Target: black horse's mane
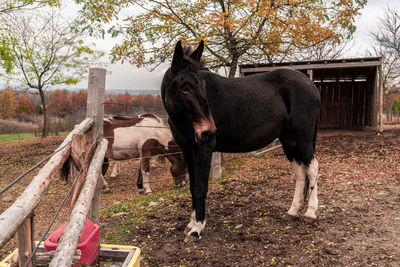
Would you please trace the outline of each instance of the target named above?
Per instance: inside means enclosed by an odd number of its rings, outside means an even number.
[[[184,56],[188,61],[198,67],[199,69],[204,70],[208,70],[208,68],[206,68],[204,59],[202,57],[199,62],[196,61],[191,58],[190,55],[192,54],[193,50],[191,46],[189,45],[185,45],[184,47],[183,45],[183,50]]]

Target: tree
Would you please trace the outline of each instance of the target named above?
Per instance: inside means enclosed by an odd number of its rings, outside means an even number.
[[[30,115],[31,114],[35,115],[37,113],[36,109],[31,100],[27,95],[24,95],[17,100],[17,108],[16,110],[17,114],[26,114]]]
[[[47,11],[43,8],[40,13],[34,12],[30,13],[25,11],[23,14],[14,14],[1,17],[3,28],[0,28],[0,36],[2,36],[4,43],[8,46],[12,61],[11,67],[7,68],[2,74],[7,80],[19,83],[24,87],[38,90],[41,98],[43,118],[43,126],[42,137],[47,136],[47,111],[45,94],[45,90],[50,86],[64,84],[66,85],[75,84],[86,75],[89,67],[102,54],[94,51],[83,43],[82,34],[75,31],[70,31],[74,23],[63,21],[60,12],[53,8]]]
[[[377,26],[378,30],[370,33],[374,41],[374,47],[372,47],[372,52],[369,52],[369,55],[380,55],[382,58],[382,86],[383,86],[385,102],[389,102],[389,96],[392,91],[391,87],[397,89],[395,85],[399,83],[400,75],[400,15],[399,11],[387,7],[385,11],[384,17],[379,19],[379,23]],[[385,113],[390,114],[391,107],[387,106],[385,112]],[[392,119],[389,115],[389,121]]]
[[[87,91],[85,90],[81,90],[78,92],[72,92],[71,96],[72,104],[73,102],[73,107],[72,107],[74,112],[78,111],[82,111],[86,110],[87,100]]]
[[[55,90],[50,94],[50,98],[47,105],[49,113],[56,115],[60,117],[64,117],[68,114],[71,114],[73,110],[73,103],[69,91],[65,90]]]
[[[2,90],[0,94],[0,119],[7,119],[15,117],[16,113],[17,105],[17,101],[15,96],[12,90],[11,89]]]
[[[13,13],[20,12],[24,12],[30,10],[41,8],[47,6],[57,6],[60,4],[60,0],[2,0],[0,3],[0,18],[3,19],[3,16]],[[3,39],[0,43],[0,63],[8,72],[12,67],[12,63],[14,59],[13,55],[9,49],[8,43]]]
[[[350,40],[345,40],[340,43],[335,40],[325,40],[313,46],[308,47],[294,52],[290,59],[292,61],[319,61],[323,60],[336,59],[341,57],[345,52],[351,43]]]
[[[400,111],[400,98],[398,99],[393,102],[392,109],[393,111],[398,112]]]
[[[56,6],[60,4],[60,0],[2,0],[0,3],[0,15],[3,14],[8,14],[14,12],[20,12],[28,10],[40,8],[48,5],[51,6]]]
[[[125,94],[117,94],[114,99],[115,105],[115,109],[118,110],[118,113],[128,114],[129,111],[132,110],[132,105],[133,103],[131,95],[127,92],[123,93]]]
[[[372,54],[377,54],[382,56],[383,62],[383,85],[384,91],[387,91],[394,83],[398,82],[398,78],[400,77],[400,13],[397,11],[388,7],[387,6],[384,17],[379,19],[379,23],[377,26],[378,30],[374,32],[371,32],[371,35],[374,41],[375,41]]]
[[[137,16],[128,16],[123,20],[127,24],[120,25],[114,24],[107,31],[115,36],[123,33],[123,41],[112,49],[113,61],[127,61],[140,67],[156,66],[165,61],[170,57],[175,42],[179,39],[191,44],[197,43],[201,39],[206,39],[206,54],[208,65],[213,68],[228,67],[230,77],[235,75],[238,64],[253,63],[263,61],[281,61],[298,49],[313,46],[327,40],[333,40],[338,43],[352,35],[355,30],[354,21],[359,12],[366,4],[366,0],[262,0],[155,0],[112,0],[75,0],[83,4],[82,13],[86,19],[82,23],[83,29],[93,31],[97,28],[116,19],[123,8],[132,6],[141,7],[144,12]]]

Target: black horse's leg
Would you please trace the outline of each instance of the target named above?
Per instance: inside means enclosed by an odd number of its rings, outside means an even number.
[[[181,147],[181,148],[189,174],[190,190],[191,194],[194,195],[194,179],[195,175],[194,170],[194,163],[192,150]],[[195,221],[195,201],[192,197],[192,210],[191,219],[189,223],[186,227],[183,234],[187,235],[194,225]]]
[[[308,207],[306,212],[304,216],[314,219],[316,219],[316,213],[318,209],[317,181],[319,173],[319,164],[316,158],[314,156],[309,165],[306,166],[306,174],[309,180],[309,185],[308,192],[309,196]]]
[[[294,195],[292,203],[290,208],[287,213],[292,216],[297,217],[299,210],[303,209],[304,203],[304,199],[305,197],[304,190],[306,183],[306,175],[305,171],[304,166],[301,162],[299,162],[295,159],[297,154],[296,151],[297,151],[296,147],[297,145],[296,141],[291,133],[285,133],[281,138],[280,136],[280,141],[284,150],[285,154],[287,158],[291,163],[293,170],[295,174],[296,182]]]
[[[294,134],[285,134],[280,138],[283,148],[288,159],[291,163],[296,176],[296,184],[295,191],[291,207],[288,211],[288,214],[292,216],[298,216],[299,210],[303,208],[308,192],[309,196],[308,208],[304,216],[314,219],[316,218],[316,212],[318,208],[317,186],[318,170],[318,162],[314,154],[313,136],[307,132],[302,134],[301,138]]]
[[[212,150],[206,147],[202,147],[193,153],[194,179],[191,179],[192,202],[194,210],[194,215],[192,212],[192,219],[188,226],[191,230],[187,234],[187,238],[184,240],[186,241],[190,240],[190,236],[193,236],[197,238],[201,238],[200,233],[205,227],[206,222],[205,215],[205,201],[208,190],[208,184],[211,162]]]

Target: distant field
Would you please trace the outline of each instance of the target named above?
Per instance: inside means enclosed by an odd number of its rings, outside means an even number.
[[[37,138],[41,136],[35,136],[35,134],[33,133],[20,133],[18,134],[0,134],[0,142],[7,141],[23,140],[28,139]],[[59,135],[66,135],[70,132],[60,132]],[[54,136],[54,133],[49,133],[49,136]]]

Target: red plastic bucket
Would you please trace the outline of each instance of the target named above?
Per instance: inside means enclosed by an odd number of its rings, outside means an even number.
[[[84,264],[88,264],[86,265],[92,266],[96,264],[96,260],[98,256],[99,242],[99,226],[95,224],[88,219],[86,222],[78,243],[77,249],[81,250],[81,258],[79,262],[73,266],[78,267]],[[45,252],[55,250],[57,247],[59,239],[63,232],[66,225],[64,222],[44,243],[44,248]]]

